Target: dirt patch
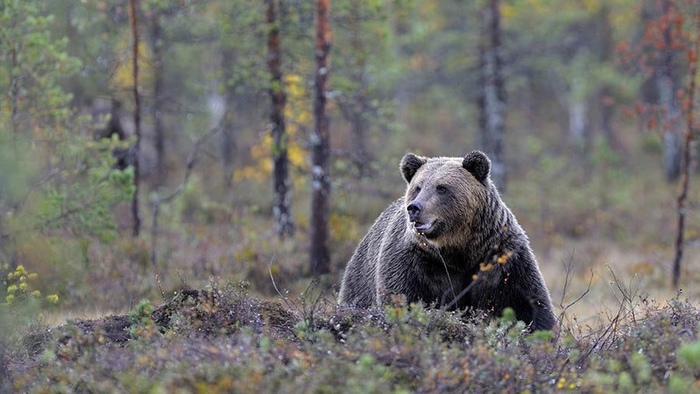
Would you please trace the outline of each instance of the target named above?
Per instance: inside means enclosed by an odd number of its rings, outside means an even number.
[[[58,327],[47,329],[38,329],[26,334],[22,341],[23,348],[31,358],[37,357],[47,349],[55,347],[58,354],[60,348],[73,347],[93,343],[121,345],[130,340],[139,329],[147,326],[158,332],[173,331],[185,337],[204,337],[233,335],[243,327],[254,332],[276,338],[290,339],[294,337],[294,327],[300,319],[292,312],[279,302],[257,299],[246,296],[236,296],[227,291],[186,289],[179,291],[169,301],[155,308],[149,313],[145,315],[138,311],[128,314],[107,316],[95,319],[79,319]],[[55,346],[50,345],[55,340]]]

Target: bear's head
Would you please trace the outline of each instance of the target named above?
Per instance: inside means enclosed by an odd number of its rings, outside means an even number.
[[[474,219],[488,202],[491,186],[490,177],[490,160],[483,152],[474,151],[462,158],[452,158],[446,157],[428,158],[409,153],[402,158],[400,168],[407,185],[405,201],[408,228],[437,247],[450,246],[454,243],[461,243],[469,234],[469,230]]]

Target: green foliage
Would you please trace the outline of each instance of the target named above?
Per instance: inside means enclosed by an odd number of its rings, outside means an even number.
[[[9,305],[22,301],[29,297],[37,299],[41,299],[41,291],[34,289],[33,285],[38,277],[37,273],[27,271],[24,266],[20,265],[15,268],[15,270],[8,273],[3,283],[5,288],[6,293],[5,302]],[[54,304],[58,302],[59,298],[55,293],[50,295],[46,296],[45,300],[50,303]],[[7,269],[6,263],[0,271],[1,272]]]
[[[534,331],[531,335],[527,337],[528,340],[539,341],[547,342],[548,341],[552,341],[554,338],[554,334],[552,331],[546,330],[536,330],[538,331]]]
[[[0,289],[0,295],[5,295],[0,304],[0,346],[15,342],[31,327],[45,324],[46,319],[45,314],[50,310],[55,310],[54,306],[59,303],[59,295],[53,294],[43,296],[37,285],[39,277],[37,273],[29,271],[22,265],[17,266],[14,270],[10,270],[8,264],[1,264],[0,269],[0,274],[3,278],[3,285]]]
[[[224,204],[211,198],[206,194],[202,192],[204,186],[201,177],[195,174],[190,179],[184,189],[183,193],[171,204],[163,205],[163,215],[167,225],[172,228],[177,228],[179,224],[184,223],[206,224],[223,223],[229,223],[231,216],[230,208]]]
[[[0,42],[0,52],[16,54],[0,67],[0,84],[6,93],[1,99],[3,113],[10,115],[10,124],[14,133],[22,132],[23,127],[32,124],[39,128],[54,127],[54,133],[61,131],[65,125],[64,121],[71,111],[64,104],[71,98],[60,86],[61,79],[78,70],[81,61],[68,55],[65,50],[67,38],[56,39],[50,30],[55,18],[46,12],[47,3],[39,1],[18,1],[3,0],[1,19],[3,23],[3,38]]]
[[[696,342],[685,344],[678,349],[678,358],[681,364],[691,372],[697,374],[700,370],[700,341],[696,341]]]
[[[223,47],[222,54],[224,67],[220,71],[224,81],[220,89],[232,88],[236,93],[243,95],[267,88],[267,77],[264,52],[266,28],[264,21],[265,14],[263,9],[264,3],[260,2],[253,6],[247,1],[236,0],[212,6],[210,11],[214,13],[215,21],[221,31]],[[241,40],[236,38],[244,35],[249,39]]]
[[[509,307],[504,309],[502,313],[501,322],[504,324],[513,323],[517,321],[514,309]]]
[[[82,236],[96,236],[104,242],[113,241],[116,234],[111,208],[120,203],[129,201],[134,191],[133,180],[133,168],[129,167],[123,171],[112,168],[115,162],[111,152],[115,149],[122,148],[129,142],[121,142],[114,140],[105,140],[81,142],[77,139],[68,138],[60,142],[60,152],[66,152],[64,159],[65,166],[56,177],[56,182],[47,183],[43,191],[45,198],[37,202],[38,213],[34,219],[36,228],[42,230],[60,228],[68,228],[75,234]]]
[[[131,319],[135,322],[145,324],[149,322],[154,309],[150,301],[146,299],[142,299],[136,307],[134,311],[130,315]]]
[[[626,36],[631,33],[635,16],[628,8],[634,4],[628,0],[563,3],[556,0],[524,0],[504,5],[503,16],[509,31],[517,32],[508,43],[508,50],[518,52],[520,48],[539,48],[534,53],[524,55],[519,66],[528,68],[529,72],[521,76],[549,79],[549,84],[554,85],[554,93],[566,96],[566,100],[577,102],[590,99],[602,85],[614,86],[615,98],[628,98],[634,96],[640,81],[623,73],[612,61],[614,43],[619,38],[614,35]],[[529,89],[518,74],[509,82],[514,90]],[[617,26],[614,29],[606,26],[613,23]],[[587,34],[594,30],[598,34]]]
[[[0,16],[3,21],[3,38],[0,42],[0,53],[7,54],[0,65],[0,86],[3,90],[0,100],[0,117],[7,121],[0,126],[0,164],[4,170],[0,175],[0,267],[14,267],[31,269],[33,273],[9,272],[6,282],[7,301],[14,303],[25,295],[45,291],[76,294],[75,273],[89,263],[89,246],[93,240],[111,242],[117,237],[113,211],[116,205],[129,200],[133,192],[133,175],[131,170],[121,171],[114,169],[115,160],[112,153],[115,149],[127,149],[130,141],[94,140],[91,120],[73,107],[72,96],[64,87],[68,80],[78,72],[82,62],[69,54],[69,41],[64,37],[58,38],[54,30],[59,20],[49,13],[50,3],[38,1],[3,1]],[[35,309],[26,315],[39,315]],[[58,294],[50,297],[57,302]]]
[[[693,392],[693,389],[696,385],[695,381],[692,377],[684,376],[680,376],[672,375],[669,380],[669,384],[668,388],[670,393],[675,394],[684,394],[688,393]]]
[[[653,377],[652,372],[651,366],[649,362],[645,356],[641,353],[633,353],[630,357],[630,364],[633,375],[635,380],[638,384],[643,385],[647,384],[651,382]]]

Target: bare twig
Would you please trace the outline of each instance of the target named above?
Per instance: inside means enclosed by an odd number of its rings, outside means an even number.
[[[188,281],[187,283],[187,279],[178,269],[177,274],[177,275],[180,280],[180,281],[184,287],[185,288],[189,288]]]
[[[557,332],[557,339],[561,334],[566,313],[569,309],[585,297],[590,291],[594,276],[594,272],[591,270],[590,276],[586,290],[581,293],[576,299],[565,305],[565,300],[568,290],[573,278],[573,253],[571,258],[570,258],[568,263],[564,263],[566,272],[564,286],[561,299],[559,305],[561,309],[561,313],[558,320],[558,324],[559,328]]]
[[[613,283],[616,287],[620,293],[622,295],[623,299],[619,301],[621,305],[629,304],[630,308],[629,310],[632,315],[633,321],[636,321],[636,317],[634,311],[633,301],[634,295],[631,294],[630,290],[624,288],[620,281],[615,274],[611,267],[607,266],[606,267],[610,272],[613,277],[614,281]],[[631,282],[629,287],[631,290]]]
[[[622,298],[618,299],[619,305],[615,314],[608,316],[609,322],[602,331],[592,335],[594,339],[586,352],[580,355],[576,362],[577,365],[581,365],[596,349],[603,349],[607,346],[613,346],[621,323],[627,319],[631,314],[632,322],[636,322],[633,301],[635,297],[630,290],[625,288],[615,274],[611,267],[606,266],[613,277],[613,283],[618,291],[622,294]]]
[[[268,264],[268,272],[274,288],[277,293],[285,303],[288,309],[297,313],[298,317],[304,321],[309,329],[313,329],[314,318],[317,310],[320,304],[324,299],[324,295],[327,289],[321,289],[318,295],[313,300],[309,308],[306,301],[313,288],[319,285],[319,280],[317,277],[312,280],[300,297],[300,305],[298,305],[287,296],[280,291],[277,285],[272,272],[272,265],[275,256],[274,255]]]
[[[586,290],[580,295],[576,299],[565,306],[564,307],[561,303],[559,307],[562,307],[562,315],[571,307],[577,303],[587,295],[590,291],[594,275],[593,271],[591,269],[591,274],[588,282]],[[563,301],[563,296],[562,299]]]
[[[441,311],[445,311],[456,305],[462,297],[464,297],[475,285],[479,278],[476,278],[457,295],[456,295],[450,303],[446,304],[441,307]]]
[[[282,293],[279,289],[274,278],[272,271],[272,265],[275,258],[275,255],[273,255],[268,264],[268,271],[273,287],[274,288],[276,292],[285,303],[289,310],[290,309],[298,309],[290,300],[288,296]]]
[[[164,302],[167,302],[167,300],[165,296],[165,291],[163,290],[162,283],[160,275],[156,274],[155,276],[156,282],[156,284],[163,298]]]
[[[564,266],[566,272],[564,286],[562,292],[562,297],[560,301],[560,307],[564,310],[564,303],[565,297],[568,292],[568,288],[571,282],[573,277],[572,272],[573,274],[573,258],[575,251],[574,249],[569,258],[568,262],[561,262]]]

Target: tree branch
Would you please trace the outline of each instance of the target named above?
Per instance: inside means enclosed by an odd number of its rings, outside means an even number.
[[[202,145],[210,138],[222,130],[221,125],[218,125],[207,132],[195,140],[193,147],[186,161],[185,173],[181,182],[174,190],[162,197],[155,193],[151,201],[152,205],[151,247],[151,264],[155,267],[157,259],[157,251],[158,231],[159,227],[158,220],[161,205],[172,201],[184,191],[189,182],[193,170],[195,166],[197,155]]]

